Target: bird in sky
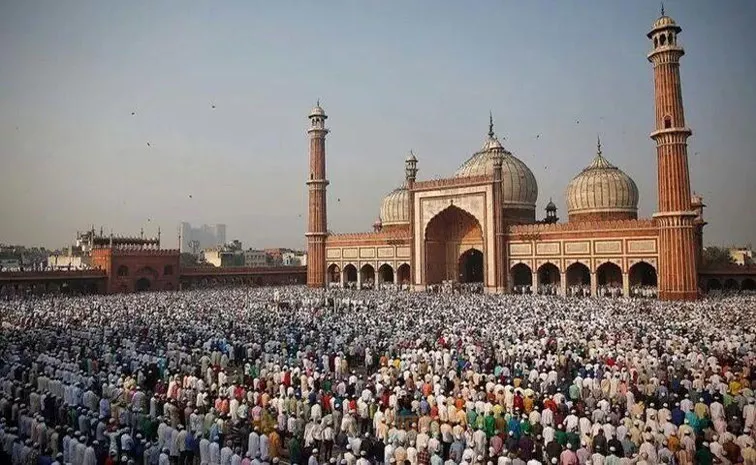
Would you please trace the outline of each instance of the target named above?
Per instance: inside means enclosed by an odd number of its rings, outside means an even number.
[[[151,147],[151,146],[150,142],[147,142],[147,146],[150,147]]]

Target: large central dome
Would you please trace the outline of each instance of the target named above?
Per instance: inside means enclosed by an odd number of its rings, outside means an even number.
[[[536,179],[531,170],[519,159],[503,148],[502,179],[502,202],[504,208],[532,211],[525,216],[529,218],[535,214],[535,205],[538,195],[538,188]],[[501,144],[494,134],[492,121],[490,124],[488,136],[482,148],[474,154],[455,172],[454,177],[465,177],[485,175],[489,176],[493,174],[494,168],[494,156],[497,148],[502,148]]]

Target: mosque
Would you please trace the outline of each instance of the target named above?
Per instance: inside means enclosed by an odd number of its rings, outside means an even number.
[[[405,183],[384,197],[372,232],[335,234],[327,230],[325,138],[329,131],[325,126],[327,115],[318,103],[310,113],[309,139],[310,143],[307,282],[310,287],[341,286],[381,286],[387,283],[400,284],[418,292],[443,283],[479,283],[487,293],[547,292],[563,295],[596,295],[609,289],[616,295],[630,295],[632,289],[651,288],[663,300],[695,300],[699,294],[698,273],[702,250],[703,200],[691,194],[686,141],[692,133],[685,123],[679,68],[684,51],[676,39],[682,28],[662,12],[647,35],[652,47],[647,56],[653,67],[655,90],[655,129],[649,136],[657,144],[658,208],[652,218],[638,218],[639,191],[634,181],[602,153],[600,140],[593,161],[575,176],[566,188],[567,222],[558,222],[556,205],[549,200],[544,219],[536,219],[537,181],[532,171],[496,137],[492,120],[481,148],[474,152],[449,179],[418,180],[418,159],[411,151],[405,162]]]

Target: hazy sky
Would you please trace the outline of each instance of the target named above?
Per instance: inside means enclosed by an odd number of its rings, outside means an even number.
[[[658,0],[292,1],[59,1],[25,0],[0,3],[0,242],[61,246],[73,240],[76,231],[94,224],[119,233],[163,230],[164,245],[176,244],[179,221],[228,224],[228,239],[239,238],[247,246],[302,246],[306,221],[307,115],[318,97],[330,117],[327,150],[329,229],[341,232],[370,230],[383,196],[403,181],[403,160],[411,148],[419,158],[420,179],[448,176],[484,143],[490,109],[505,146],[531,167],[539,183],[538,217],[551,196],[566,219],[564,192],[568,181],[594,158],[596,134],[601,134],[605,156],[634,178],[640,190],[640,214],[649,217],[656,208],[655,147],[648,135],[653,128],[653,89],[647,32],[659,13]],[[687,122],[695,133],[688,143],[693,189],[703,194],[707,205],[706,243],[756,243],[756,150],[756,3],[752,0],[676,0],[665,2],[666,10],[684,29],[679,38],[687,53],[681,64]]]

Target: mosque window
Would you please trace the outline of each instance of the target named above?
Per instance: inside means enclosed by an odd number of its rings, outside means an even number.
[[[164,272],[163,274],[167,276],[169,275],[173,275],[173,267],[170,265],[166,265],[164,268]]]
[[[660,45],[663,46],[665,45],[666,41],[666,35],[662,34],[660,37]]]
[[[671,128],[672,127],[672,123],[671,118],[669,115],[664,117],[664,128],[667,129]]]
[[[654,40],[654,46],[655,48],[658,47],[659,44],[658,37],[655,37]]]
[[[128,266],[122,265],[118,268],[117,273],[117,275],[120,276],[128,276],[129,274]]]

